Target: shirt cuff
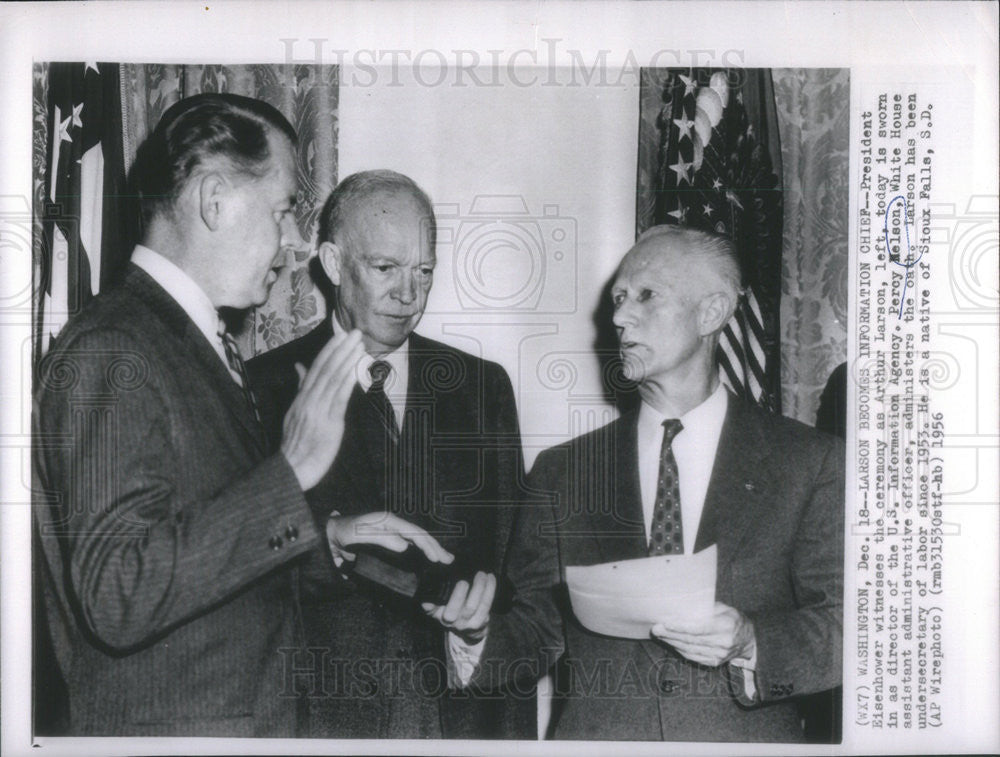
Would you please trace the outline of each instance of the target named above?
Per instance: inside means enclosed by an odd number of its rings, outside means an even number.
[[[354,555],[349,553],[345,553],[335,546],[333,542],[329,537],[329,533],[327,530],[327,544],[336,569],[341,570],[346,560],[353,563]],[[340,516],[339,511],[332,511],[328,517],[328,521],[333,518]]]
[[[739,676],[742,680],[743,686],[743,691],[748,700],[752,702],[758,701],[757,693],[758,689],[756,683],[756,673],[757,659],[756,644],[750,658],[735,658],[729,662],[731,665],[739,669]]]
[[[480,661],[486,642],[486,636],[478,642],[471,645],[465,642],[456,634],[449,631],[447,635],[446,646],[446,653],[450,688],[463,688],[468,685]]]

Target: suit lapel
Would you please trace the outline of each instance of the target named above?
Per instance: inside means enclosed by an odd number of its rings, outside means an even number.
[[[639,482],[637,447],[637,413],[633,412],[621,417],[600,432],[586,436],[570,447],[573,458],[568,462],[575,473],[569,480],[580,485],[578,490],[569,492],[571,506],[594,501],[597,507],[586,518],[586,529],[593,540],[594,551],[601,558],[592,562],[610,562],[647,556]]]
[[[412,501],[422,503],[418,510],[424,517],[416,517],[417,522],[438,538],[463,534],[465,526],[460,520],[455,520],[455,508],[437,491],[438,481],[445,479],[438,467],[443,464],[444,456],[435,453],[433,448],[440,435],[450,432],[451,414],[443,427],[440,412],[459,412],[454,408],[458,399],[456,393],[443,391],[439,378],[462,367],[448,364],[451,355],[439,345],[412,332],[408,342],[408,372],[406,405],[400,436],[400,450],[404,457],[402,464],[407,473],[406,479]],[[479,391],[479,387],[465,386],[470,391]]]
[[[252,440],[259,454],[264,454],[266,445],[262,429],[250,412],[241,389],[235,382],[216,351],[180,305],[142,269],[130,263],[126,283],[178,339],[185,354],[201,368],[200,372],[213,387],[227,410],[243,428]]]
[[[728,405],[695,544],[696,552],[714,543],[718,545],[719,574],[724,576],[724,570],[741,548],[751,525],[765,517],[765,506],[767,499],[768,478],[763,464],[770,452],[769,441],[751,417],[751,410],[733,395],[728,395]]]

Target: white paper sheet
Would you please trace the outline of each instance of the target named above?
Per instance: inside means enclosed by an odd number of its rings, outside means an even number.
[[[635,639],[648,639],[652,625],[674,618],[689,621],[708,619],[714,607],[717,560],[717,551],[714,545],[696,554],[649,557],[587,566],[566,566],[565,575],[574,614],[583,626],[594,632],[617,637]]]

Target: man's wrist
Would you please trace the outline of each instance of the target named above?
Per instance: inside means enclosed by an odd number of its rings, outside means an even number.
[[[339,543],[336,537],[338,519],[341,514],[337,511],[333,511],[327,519],[326,526],[326,530],[327,544],[336,567],[340,568],[345,561],[353,562],[355,555],[342,547]]]

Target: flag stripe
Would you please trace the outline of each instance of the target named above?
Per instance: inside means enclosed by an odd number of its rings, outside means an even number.
[[[101,265],[104,181],[104,164],[102,146],[98,144],[86,151],[81,159],[80,176],[80,224],[81,254],[87,256],[90,269],[90,294],[95,295],[100,292],[101,272]]]

